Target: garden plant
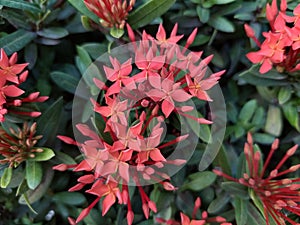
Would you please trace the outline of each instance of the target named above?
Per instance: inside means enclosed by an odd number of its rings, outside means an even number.
[[[0,225],[111,225],[300,225],[300,92],[300,0],[274,0],[0,0]]]

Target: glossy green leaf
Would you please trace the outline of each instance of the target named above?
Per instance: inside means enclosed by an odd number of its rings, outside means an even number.
[[[202,172],[198,172],[193,174],[189,176],[190,181],[185,182],[181,188],[181,190],[186,190],[199,191],[211,185],[215,181],[217,176],[212,172],[208,171],[204,171]]]
[[[104,43],[88,42],[90,43],[83,44],[81,47],[85,49],[92,58],[95,59],[99,58],[99,57],[107,52],[107,45],[103,44]]]
[[[45,168],[43,171],[43,177],[41,182],[40,185],[38,185],[36,189],[32,190],[29,190],[23,195],[19,198],[19,203],[22,204],[31,204],[37,201],[44,196],[49,187],[50,183],[51,184],[54,174],[54,172],[52,168],[48,166],[44,166]],[[28,203],[26,203],[25,194],[27,197]]]
[[[222,192],[221,194],[210,203],[207,210],[209,214],[210,213],[215,214],[222,210],[228,203],[230,199],[230,197],[227,192]]]
[[[242,123],[246,123],[245,124],[249,122],[253,115],[256,110],[257,106],[257,102],[254,98],[253,100],[248,101],[242,108],[239,114],[239,119]]]
[[[20,0],[1,0],[0,2],[0,6],[5,6],[11,8],[19,9],[19,10],[32,12],[37,13],[41,12],[41,10],[36,4],[27,2],[28,1]]]
[[[214,3],[219,5],[231,3],[235,1],[236,0],[214,0]]]
[[[24,175],[24,171],[22,167],[23,166],[18,166],[18,167],[13,169],[13,174],[9,184],[7,187],[8,188],[14,188],[19,186],[23,181],[25,176]]]
[[[25,29],[26,30],[30,30],[31,28],[31,26],[29,22],[28,22],[26,17],[17,10],[7,9],[9,8],[5,8],[1,10],[0,11],[0,17],[4,18],[5,19],[11,24],[16,27],[20,29],[21,28]]]
[[[285,117],[293,127],[297,129],[298,132],[300,132],[299,112],[298,111],[294,104],[290,103],[282,106],[283,112]]]
[[[248,199],[249,197],[248,192],[246,187],[238,183],[232,181],[228,181],[226,182],[222,182],[221,187],[228,192],[233,195],[244,199]]]
[[[36,44],[35,43],[31,43],[25,47],[25,50],[24,55],[25,61],[29,63],[28,68],[31,69],[35,66],[38,56],[38,49]]]
[[[88,53],[84,48],[80,46],[76,46],[76,49],[79,57],[81,61],[85,67],[86,70],[87,68],[92,62],[92,61]],[[83,74],[86,71],[82,71]]]
[[[33,161],[26,161],[26,179],[28,187],[33,190],[40,184],[42,179],[43,173],[42,167],[40,163]]]
[[[214,165],[215,164],[220,167],[221,167],[223,172],[229,175],[231,175],[231,168],[228,157],[226,151],[225,147],[223,146],[222,146],[217,155],[214,161]]]
[[[224,17],[218,16],[213,16],[209,18],[208,24],[214,28],[219,31],[226,32],[230,33],[235,31],[235,28],[233,23]]]
[[[50,28],[45,28],[41,30],[38,31],[37,34],[43,37],[51,39],[59,39],[67,36],[68,35],[68,31],[65,29],[61,27],[48,27]]]
[[[266,223],[266,222],[262,215],[253,204],[249,203],[248,206],[248,211],[247,209],[248,217],[248,224],[255,225],[261,225]]]
[[[262,126],[264,122],[265,116],[265,111],[263,107],[257,107],[256,111],[255,111],[251,121],[252,125],[253,124],[258,128]]]
[[[210,17],[210,11],[208,9],[200,7],[201,6],[197,6],[196,10],[197,12],[197,16],[198,14],[199,20],[203,23],[207,23]]]
[[[0,48],[3,48],[8,55],[12,55],[11,54],[20,50],[24,47],[36,37],[36,34],[32,32],[26,31],[22,29],[20,29],[10,34],[5,36],[0,39]]]
[[[200,34],[196,36],[193,43],[192,42],[191,47],[196,46],[202,45],[208,42],[210,38],[210,36],[201,34]]]
[[[80,193],[76,192],[58,192],[60,193],[55,193],[52,198],[53,201],[58,202],[69,205],[73,206],[77,205],[81,205],[85,203],[86,202],[86,198]]]
[[[24,178],[18,187],[16,192],[16,196],[18,196],[22,195],[29,190],[27,183],[27,182]]]
[[[79,79],[73,76],[63,72],[58,71],[54,71],[50,73],[50,76],[54,83],[62,89],[70,93],[74,94],[76,90],[79,80]]]
[[[281,109],[278,107],[273,105],[269,105],[266,121],[265,128],[264,128],[266,132],[270,134],[275,136],[279,136],[281,134],[283,126],[282,116]]]
[[[277,90],[278,89],[264,86],[256,86],[256,88],[261,97],[265,99],[266,100],[271,103],[275,101],[277,97]]]
[[[6,167],[8,168],[5,168],[3,173],[1,177],[0,183],[0,187],[2,188],[6,188],[9,184],[12,178],[13,170],[11,167]]]
[[[76,161],[70,156],[62,152],[56,152],[55,157],[56,160],[57,158],[58,163],[71,164],[69,165],[73,164],[76,164]]]
[[[79,12],[93,20],[94,22],[99,23],[99,18],[86,7],[83,1],[73,0],[68,0],[69,3],[76,8]]]
[[[246,225],[247,222],[248,200],[245,200],[238,197],[235,197],[234,200],[235,216],[237,225]]]
[[[48,148],[42,147],[40,147],[35,149],[38,149],[38,151],[32,154],[36,155],[28,160],[32,161],[45,161],[49,160],[55,156],[55,154],[53,150]]]
[[[240,73],[239,76],[245,81],[250,84],[260,86],[284,86],[290,83],[287,82],[289,81],[284,80],[286,79],[286,75],[278,73],[276,70],[272,70],[264,74],[260,74],[259,70],[260,66],[261,65],[253,65],[252,67],[247,70]]]
[[[56,132],[60,125],[60,121],[62,113],[63,105],[63,98],[61,97],[55,102],[40,116],[37,121],[38,126],[37,127],[37,133],[43,135],[43,138],[39,141],[40,145],[44,145],[47,142],[53,144],[56,138]]]
[[[23,198],[26,205],[27,205],[31,212],[35,213],[33,214],[38,214],[33,207],[32,207],[28,197],[26,193],[22,195]]]
[[[175,2],[175,0],[149,0],[144,4],[139,7],[131,13],[129,14],[128,18],[128,22],[133,29],[135,29],[139,28],[148,24],[156,18],[160,16],[166,12]]]
[[[291,98],[292,94],[292,89],[288,87],[281,87],[278,94],[278,101],[280,105],[281,103],[281,105],[285,103]]]
[[[254,141],[258,143],[265,144],[272,144],[275,139],[276,138],[272,135],[267,134],[263,133],[254,133],[253,136]]]

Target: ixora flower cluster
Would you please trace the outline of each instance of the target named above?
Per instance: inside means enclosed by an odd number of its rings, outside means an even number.
[[[132,10],[134,3],[135,5],[135,0],[131,0],[127,4],[127,0],[123,1],[115,0],[84,0],[84,2],[88,9],[94,13],[100,18],[100,22],[102,26],[110,28],[114,27],[119,29],[123,29],[125,25],[125,21],[128,15],[128,12]]]
[[[269,71],[274,67],[280,72],[284,72],[291,73],[296,72],[300,70],[300,63],[299,59],[300,47],[300,4],[293,10],[293,15],[287,14],[287,5],[286,0],[282,0],[280,6],[280,11],[278,8],[276,0],[273,0],[271,5],[267,4],[266,13],[266,17],[270,24],[271,30],[262,34],[265,38],[262,44],[255,36],[255,32],[249,25],[245,24],[245,29],[248,37],[254,40],[260,48],[257,52],[252,52],[247,54],[248,59],[253,63],[261,63],[260,73],[265,73]]]
[[[288,224],[296,225],[300,224],[290,219],[289,214],[300,216],[300,200],[299,196],[300,186],[300,178],[284,178],[280,179],[281,176],[297,171],[300,167],[300,163],[282,171],[280,170],[286,161],[296,152],[298,145],[296,145],[289,149],[277,165],[267,176],[265,175],[268,167],[272,159],[274,153],[278,148],[279,142],[278,138],[274,141],[267,157],[264,163],[262,161],[261,153],[257,147],[253,143],[252,136],[249,132],[247,142],[244,147],[244,152],[246,160],[246,171],[241,178],[235,178],[228,175],[219,170],[213,170],[217,175],[222,176],[227,179],[249,188],[251,197],[257,207],[265,217],[267,225],[274,224],[281,225],[285,225],[287,220]]]
[[[157,212],[156,204],[148,196],[143,187],[143,184],[160,183],[165,190],[172,191],[177,189],[170,182],[170,175],[164,169],[170,165],[177,166],[183,165],[187,161],[182,158],[171,157],[176,151],[176,145],[185,142],[189,144],[189,133],[182,133],[180,123],[178,127],[170,122],[171,118],[183,117],[199,124],[208,124],[212,122],[191,113],[195,109],[192,105],[188,105],[189,100],[196,98],[206,101],[212,100],[206,91],[216,85],[224,71],[209,74],[207,64],[212,60],[211,55],[201,61],[202,52],[188,52],[187,49],[194,40],[197,32],[196,28],[188,38],[184,49],[176,44],[184,35],[177,35],[177,23],[167,39],[165,30],[161,24],[155,38],[143,31],[142,41],[136,42],[132,29],[128,26],[128,33],[132,43],[132,50],[127,59],[120,61],[116,58],[110,57],[111,66],[103,65],[106,82],[96,78],[93,81],[105,96],[98,102],[91,99],[94,112],[98,114],[105,123],[104,133],[108,134],[109,138],[104,138],[84,124],[77,124],[76,126],[86,140],[80,143],[66,136],[58,136],[63,142],[79,146],[85,157],[79,164],[73,165],[60,164],[53,168],[62,171],[72,167],[74,172],[83,171],[90,172],[78,179],[78,184],[71,188],[70,192],[80,190],[87,185],[93,185],[86,192],[98,197],[87,208],[83,210],[77,219],[69,219],[71,224],[77,223],[87,216],[90,210],[102,199],[102,215],[106,214],[112,205],[116,202],[127,205],[127,218],[128,224],[132,224],[134,218],[128,186],[132,185],[137,186],[142,202],[142,206],[145,217],[149,218],[149,211]]]
[[[26,97],[20,97],[26,92],[20,88],[19,89],[19,85],[26,81],[28,74],[28,70],[23,71],[28,64],[29,63],[17,64],[17,53],[13,53],[10,59],[2,48],[0,51],[0,93],[0,120],[2,123],[5,119],[5,115],[9,113],[33,117],[38,117],[42,113],[35,111],[21,110],[21,106],[25,105],[27,103],[40,102],[44,102],[49,98],[46,96],[39,96],[39,92],[35,92],[30,94]]]

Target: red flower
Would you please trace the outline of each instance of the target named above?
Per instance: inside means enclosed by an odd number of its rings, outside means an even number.
[[[127,5],[127,0],[84,0],[84,2],[87,8],[97,15],[100,19],[100,23],[105,27],[113,28],[112,27],[123,29],[126,20],[128,15],[128,12],[132,10],[133,5],[135,4],[135,0],[130,0],[128,4]]]
[[[109,180],[104,181],[100,179],[96,181],[93,185],[91,189],[87,190],[87,193],[89,193],[97,196],[101,198],[104,197],[104,199],[102,203],[102,216],[103,216],[107,213],[111,206],[115,203],[116,199],[118,199],[119,204],[122,204],[122,199],[121,192],[116,181],[115,181],[111,178],[107,179]]]
[[[128,191],[128,185],[134,183],[138,188],[142,203],[142,207],[145,218],[149,217],[150,211],[157,212],[155,203],[149,198],[142,185],[151,182],[160,183],[165,190],[172,191],[177,190],[170,182],[170,176],[163,171],[167,165],[180,166],[187,161],[181,158],[169,160],[165,154],[175,150],[177,143],[182,142],[188,138],[190,134],[181,134],[176,127],[172,133],[175,137],[171,140],[165,138],[165,128],[162,122],[173,113],[180,114],[195,120],[199,123],[212,123],[202,118],[194,117],[186,113],[191,111],[195,108],[185,103],[194,96],[206,100],[212,100],[207,94],[207,90],[216,85],[223,71],[214,74],[206,78],[206,68],[213,56],[210,56],[201,61],[200,57],[201,53],[186,54],[187,49],[182,49],[175,45],[182,37],[177,35],[177,24],[173,29],[170,38],[166,38],[166,32],[161,24],[155,38],[143,32],[142,41],[133,43],[133,50],[127,59],[118,60],[118,58],[110,57],[111,66],[104,66],[103,69],[109,82],[105,83],[94,78],[95,85],[101,90],[104,97],[100,101],[92,100],[93,110],[100,114],[105,123],[104,132],[108,132],[111,140],[105,140],[86,125],[80,124],[76,126],[84,137],[84,142],[80,143],[64,136],[58,136],[61,140],[69,144],[77,145],[85,157],[78,165],[58,165],[53,169],[64,170],[71,168],[75,171],[82,171],[86,172],[69,191],[76,191],[90,185],[93,187],[86,192],[98,196],[79,216],[75,222],[78,222],[84,218],[99,200],[103,198],[103,216],[114,203],[127,204],[127,224],[132,224],[134,215],[131,205],[131,201]],[[197,30],[194,30],[187,41],[186,46],[190,45],[194,40]],[[197,88],[197,93],[192,91],[192,83],[202,84]],[[134,40],[134,32],[129,28],[130,39]],[[201,91],[205,94],[197,94]]]
[[[19,79],[17,75],[21,73],[25,68],[28,64],[29,63],[20,64],[16,64],[17,60],[17,55],[16,51],[9,59],[3,48],[0,51],[0,79],[5,81],[9,81],[17,84],[19,83]]]
[[[170,79],[167,78],[162,81],[161,85],[161,89],[153,89],[147,92],[147,95],[156,102],[162,101],[162,105],[161,107],[164,114],[167,119],[171,113],[175,108],[175,102],[185,102],[191,98],[192,97],[181,88],[181,83],[174,83],[174,81]]]
[[[249,60],[253,63],[257,63],[261,64],[260,73],[266,73],[274,67],[281,71],[294,72],[300,70],[300,64],[299,53],[298,49],[300,48],[299,40],[300,40],[299,34],[300,26],[299,20],[300,4],[295,8],[293,12],[293,16],[288,15],[286,11],[287,7],[287,4],[285,0],[281,1],[280,10],[278,9],[276,0],[273,0],[271,5],[267,4],[266,9],[266,16],[270,24],[271,30],[262,34],[265,38],[262,44],[259,41],[255,36],[253,29],[249,25],[245,25],[245,28],[247,36],[254,40],[260,48],[257,52],[251,52],[246,55]]]
[[[25,104],[33,102],[44,102],[49,98],[46,96],[39,96],[39,92],[32,93],[24,98],[19,97],[26,92],[22,90],[18,86],[22,83],[26,81],[28,73],[28,71],[22,72],[29,63],[20,64],[16,64],[17,58],[17,53],[14,53],[9,59],[6,54],[2,48],[0,51],[0,113],[0,122],[4,122],[6,113],[11,113],[33,117],[37,117],[42,113],[38,112],[34,112],[18,110],[17,108]]]
[[[244,149],[249,173],[244,174],[243,178],[237,179],[227,175],[220,171],[214,170],[216,174],[246,186],[251,190],[252,190],[263,206],[263,208],[259,207],[266,219],[266,224],[270,225],[270,217],[273,218],[277,225],[287,224],[283,221],[288,221],[291,225],[296,225],[298,224],[287,216],[287,212],[300,216],[300,201],[299,194],[300,186],[299,184],[300,178],[278,178],[282,176],[294,172],[300,168],[300,164],[293,166],[288,169],[281,171],[279,171],[282,166],[286,161],[290,157],[294,154],[298,147],[298,144],[288,150],[285,155],[280,161],[274,169],[270,172],[268,176],[264,176],[273,155],[279,144],[279,140],[277,138],[274,142],[262,168],[260,168],[261,154],[259,151],[255,150],[253,143],[251,134],[249,132],[247,142],[245,145]]]

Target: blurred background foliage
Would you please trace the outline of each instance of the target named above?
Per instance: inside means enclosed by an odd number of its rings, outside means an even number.
[[[87,206],[90,196],[77,192],[67,192],[68,188],[75,184],[77,176],[69,172],[53,172],[50,167],[59,163],[73,164],[81,158],[80,152],[56,139],[57,134],[72,135],[71,113],[73,94],[82,75],[89,65],[102,54],[119,45],[129,41],[126,33],[102,27],[97,17],[87,9],[82,0],[0,0],[0,45],[9,55],[18,50],[19,62],[29,62],[30,77],[23,88],[37,91],[51,98],[40,106],[43,114],[37,122],[43,124],[39,131],[44,134],[43,145],[53,149],[56,155],[43,167],[43,178],[37,189],[28,191],[28,199],[16,198],[15,185],[0,189],[0,225],[35,225],[68,224],[67,216],[77,217],[80,211]],[[262,152],[266,151],[275,138],[281,138],[281,148],[295,144],[300,144],[300,126],[299,122],[300,100],[300,86],[298,77],[293,80],[286,75],[273,70],[263,75],[259,74],[257,66],[253,66],[244,54],[256,49],[255,45],[246,35],[243,27],[246,22],[253,27],[258,35],[269,29],[265,16],[266,0],[137,0],[133,10],[129,13],[128,22],[139,35],[144,29],[153,36],[156,31],[159,23],[163,23],[168,33],[176,22],[179,26],[178,33],[188,36],[196,26],[198,31],[195,41],[190,48],[195,51],[204,51],[205,56],[214,55],[210,68],[214,72],[226,69],[226,73],[220,81],[226,104],[227,114],[227,125],[225,137],[222,147],[210,168],[221,167],[229,174],[239,174],[243,169],[243,159],[241,155],[247,132],[252,132],[254,141],[261,144]],[[180,211],[192,215],[194,200],[198,195],[202,198],[202,207],[211,214],[223,216],[229,221],[238,221],[237,224],[261,225],[263,218],[247,197],[247,190],[229,182],[221,182],[212,171],[199,171],[197,166],[205,148],[205,141],[198,144],[194,157],[172,178],[174,186],[180,187],[176,192],[167,192],[157,185],[148,188],[151,199],[157,203],[159,213],[146,220],[143,215],[140,200],[135,197],[135,187],[129,187],[133,200],[133,207],[136,214],[134,224],[145,225],[155,224],[155,218],[178,218]],[[95,225],[104,224],[126,224],[125,215],[121,207],[113,207],[104,218],[100,216],[100,203],[81,224]],[[237,207],[246,207],[246,220],[235,214]],[[17,118],[11,118],[2,126],[10,126],[18,122]],[[299,163],[299,152],[286,165]],[[288,1],[288,9],[293,9],[300,1]],[[14,176],[24,176],[14,171]],[[278,154],[278,159],[284,154]],[[28,205],[38,213],[33,212]],[[184,46],[184,39],[180,44]]]

